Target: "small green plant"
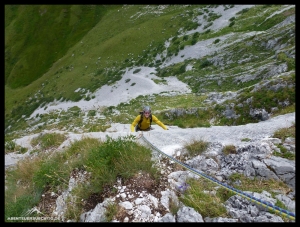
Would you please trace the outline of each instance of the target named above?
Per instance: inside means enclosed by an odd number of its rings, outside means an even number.
[[[87,101],[91,100],[91,97],[90,96],[87,96],[83,99]]]
[[[164,79],[151,79],[157,84],[167,84],[167,81]]]
[[[231,21],[233,22],[230,22],[229,27],[232,27],[235,23],[235,21]]]
[[[203,61],[202,62],[200,66],[202,68],[208,67],[209,66],[213,64],[208,60],[206,59]]]
[[[280,152],[275,151],[273,154],[275,155],[273,156],[277,156],[291,160],[295,160],[295,154],[292,154],[294,153],[288,151],[283,145],[278,144],[277,146],[280,150]]]
[[[209,32],[212,30],[208,29],[205,31],[205,34],[211,33]],[[209,24],[210,27],[212,24]]]
[[[96,110],[89,110],[88,114],[86,115],[89,116],[95,116],[96,114]]]
[[[7,154],[13,152],[17,152],[21,154],[22,154],[26,153],[28,149],[24,147],[20,147],[22,146],[16,144],[14,141],[10,140],[8,141],[6,141],[5,144],[5,154]]]
[[[24,147],[20,147],[20,149],[19,153],[23,154],[27,152],[28,149]]]
[[[141,71],[141,69],[139,68],[135,70],[134,69],[133,74],[135,74]]]
[[[197,39],[192,39],[191,41],[191,45],[195,45],[197,43]]]
[[[223,153],[226,155],[231,154],[236,154],[236,149],[234,145],[226,145],[223,149]]]
[[[248,142],[252,140],[249,138],[242,138],[241,141],[246,142]]]
[[[229,190],[226,188],[222,187],[218,187],[216,194],[220,200],[220,201],[224,202],[223,203],[227,201],[230,197],[235,195],[235,193],[230,190]]]
[[[243,14],[249,11],[249,8],[245,8],[240,11],[235,14],[239,15],[237,14]]]
[[[205,141],[201,140],[192,139],[190,142],[186,143],[185,143],[184,147],[188,152],[189,155],[193,156],[202,154],[207,148],[209,143]]]
[[[33,149],[30,151],[30,155],[37,154],[41,152],[41,151],[37,149]]]
[[[274,132],[273,137],[281,139],[282,142],[284,142],[286,138],[290,137],[295,138],[295,133],[296,129],[295,122],[291,127],[287,128],[283,128],[278,130]]]
[[[44,134],[40,134],[40,135],[36,137],[31,140],[31,145],[34,146],[38,145],[39,144],[42,149],[56,148],[57,147],[66,139],[66,136],[64,134],[56,133],[48,133]]]
[[[221,201],[219,197],[213,193],[208,193],[211,191],[215,191],[214,187],[215,185],[214,183],[207,180],[207,179],[200,178],[198,179],[189,179],[187,182],[190,186],[179,199],[182,202],[187,206],[193,207],[196,211],[205,217],[217,217],[221,216],[226,217],[227,215],[226,209],[221,203]]]
[[[118,205],[115,203],[110,203],[106,208],[105,217],[106,215],[106,220],[107,222],[111,222],[113,219],[113,218],[117,213],[118,209]]]
[[[229,176],[229,180],[232,182],[232,186],[238,189],[243,191],[246,190],[260,193],[265,190],[266,191],[267,191],[271,188],[275,188],[286,193],[290,191],[290,189],[286,184],[281,181],[278,181],[274,179],[264,180],[257,178],[252,179],[245,176],[245,175],[238,173],[234,173]],[[237,185],[236,182],[240,182]]]
[[[16,146],[17,146],[15,142],[11,140],[10,141],[6,141],[5,144],[5,153],[8,153],[14,151]]]
[[[104,132],[107,128],[111,127],[108,125],[104,125],[100,123],[95,123],[97,124],[88,124],[84,126],[86,127],[88,132]]]
[[[215,44],[221,41],[220,40],[219,38],[217,39],[213,42]]]
[[[66,200],[66,207],[65,218],[72,220],[79,221],[80,219],[80,215],[79,215],[83,207],[79,197],[75,196],[69,196]],[[78,189],[76,188],[75,187],[72,191],[72,195]]]
[[[174,215],[176,215],[179,209],[180,208],[178,203],[175,202],[177,201],[175,201],[171,198],[169,198],[169,208],[170,212]]]

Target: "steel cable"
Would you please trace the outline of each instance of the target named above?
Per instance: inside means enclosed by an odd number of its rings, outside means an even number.
[[[287,210],[285,210],[270,203],[257,198],[239,190],[234,188],[219,181],[199,171],[192,168],[188,165],[181,162],[171,156],[167,155],[167,154],[160,150],[150,142],[143,136],[142,132],[138,137],[138,139],[141,138],[151,147],[155,150],[172,160],[190,171],[215,183],[216,183],[224,188],[229,190],[247,199],[273,211],[283,216],[292,220],[295,220],[295,215],[294,213]]]

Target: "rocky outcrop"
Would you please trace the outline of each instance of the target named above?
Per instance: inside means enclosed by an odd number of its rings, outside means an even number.
[[[224,204],[230,217],[226,218],[220,217],[205,217],[193,209],[179,202],[179,196],[189,187],[186,183],[188,178],[201,178],[201,174],[196,174],[188,169],[179,171],[174,170],[171,165],[162,161],[162,157],[174,163],[159,152],[163,152],[176,159],[186,152],[182,147],[182,143],[186,140],[188,141],[196,135],[200,137],[205,137],[210,144],[204,153],[184,161],[184,165],[214,179],[216,184],[232,185],[240,183],[230,181],[229,176],[234,173],[240,173],[250,178],[273,179],[283,182],[291,188],[288,193],[276,190],[265,191],[260,194],[251,192],[241,192],[260,200],[264,201],[273,206],[279,201],[286,206],[292,215],[295,211],[295,160],[290,160],[273,155],[279,152],[278,143],[289,152],[295,155],[295,138],[288,137],[283,141],[269,136],[279,128],[291,126],[295,121],[295,113],[290,113],[261,122],[242,126],[216,126],[208,128],[186,129],[180,129],[176,127],[172,127],[167,131],[154,130],[153,132],[144,134],[143,138],[151,142],[159,151],[153,149],[153,156],[163,176],[158,190],[150,190],[152,184],[145,174],[140,174],[139,178],[129,183],[117,181],[114,186],[116,193],[112,194],[89,210],[81,214],[79,222],[105,222],[107,206],[112,203],[118,204],[123,210],[122,215],[115,218],[112,222],[284,222],[280,216],[269,212],[267,208],[237,194],[228,199]],[[70,177],[68,189],[58,195],[48,194],[52,199],[54,208],[51,216],[63,222],[73,222],[65,218],[66,206],[68,202],[73,201],[72,190],[79,184],[88,183],[89,173],[81,170],[74,170]],[[69,134],[68,138],[64,143],[66,147],[71,141],[85,137],[105,138],[108,134],[117,137],[123,135],[128,135],[129,125],[117,124],[112,126],[115,130],[110,133]],[[30,155],[30,150],[27,154],[18,155],[18,159],[12,159],[12,154],[7,154],[11,159],[5,156],[5,164],[6,168],[13,166],[23,157]],[[222,149],[229,144],[235,145],[235,153],[225,155]],[[24,139],[16,140],[17,145],[29,146],[30,137]],[[141,138],[137,141],[147,146],[147,143]],[[177,211],[171,208],[174,204],[179,208]],[[248,142],[241,141],[242,138],[248,138]],[[65,146],[60,146],[58,150],[62,151]],[[142,185],[141,191],[135,190]],[[160,126],[152,125],[156,130]],[[272,197],[273,191],[277,195]],[[141,184],[144,177],[144,185]]]
[[[188,171],[182,171],[170,172],[170,170],[165,173],[171,172],[167,175],[169,186],[168,190],[162,191],[160,196],[155,197],[146,191],[136,196],[133,191],[126,190],[126,186],[116,185],[118,192],[116,196],[108,198],[103,202],[98,204],[94,209],[84,213],[80,216],[80,222],[105,222],[105,213],[108,205],[117,201],[120,206],[124,208],[126,214],[123,220],[113,220],[113,222],[283,222],[283,219],[278,215],[268,212],[267,208],[239,195],[235,195],[229,198],[224,204],[231,218],[215,217],[216,218],[204,217],[192,208],[184,205],[178,199],[178,193],[182,192],[188,187],[185,182],[190,178],[199,178],[200,176]],[[206,153],[195,157],[185,162],[189,167],[209,175],[215,177],[216,182],[221,182],[229,184],[228,178],[231,174],[236,172],[241,173],[248,177],[259,177],[263,179],[270,179],[281,180],[291,187],[291,192],[287,194],[278,194],[276,198],[272,198],[271,193],[264,191],[261,194],[245,191],[246,194],[275,206],[278,199],[281,202],[288,208],[291,213],[295,212],[295,162],[272,155],[274,145],[271,141],[278,141],[274,138],[271,138],[251,145],[243,146],[237,148],[237,154],[224,155],[222,152],[222,145],[219,143],[212,143]],[[170,212],[170,201],[174,201],[181,208],[174,214]],[[164,215],[154,210],[159,206],[165,207],[165,211]],[[63,193],[61,197],[66,199]],[[288,137],[287,141],[292,140]],[[60,201],[58,197],[57,204]],[[215,159],[219,160],[216,163]]]

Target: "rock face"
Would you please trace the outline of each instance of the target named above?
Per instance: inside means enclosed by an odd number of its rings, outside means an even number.
[[[146,192],[140,193],[136,199],[132,191],[127,191],[126,186],[118,187],[118,193],[115,197],[106,199],[103,203],[99,203],[95,208],[81,215],[80,221],[83,222],[105,221],[105,208],[109,202],[115,202],[118,197],[121,198],[120,206],[124,207],[126,215],[123,220],[113,220],[120,222],[219,222],[283,222],[281,217],[268,212],[268,208],[252,201],[239,195],[232,196],[224,204],[228,213],[233,218],[214,218],[206,217],[203,219],[202,215],[197,212],[192,208],[186,206],[178,201],[178,196],[188,187],[185,182],[189,178],[199,178],[199,176],[187,170],[172,172],[167,175],[169,186],[165,191],[161,191],[161,195],[158,198]],[[293,192],[286,195],[280,194],[274,199],[269,192],[264,191],[260,194],[246,191],[245,194],[258,201],[261,201],[274,207],[277,199],[287,206],[291,215],[295,212],[295,162],[278,157],[272,156],[272,138],[266,143],[264,139],[262,142],[255,145],[244,146],[237,149],[237,154],[232,154],[225,156],[219,152],[212,155],[211,150],[219,150],[222,145],[217,143],[212,144],[209,149],[210,157],[204,157],[208,154],[201,155],[185,162],[187,165],[195,170],[217,176],[217,178],[223,182],[227,180],[229,175],[235,172],[239,172],[249,177],[259,177],[263,179],[270,179],[281,180],[290,185]],[[169,201],[173,201],[181,208],[174,214],[170,212],[170,205]],[[164,215],[154,210],[160,205],[164,207]],[[219,164],[214,161],[213,157],[219,159]],[[215,179],[216,184],[221,182]]]
[[[282,158],[273,155],[274,151],[278,152],[277,144],[282,144],[290,153],[295,153],[295,138],[287,138],[282,143],[279,139],[268,137],[278,128],[291,126],[295,119],[295,113],[275,117],[263,122],[241,126],[228,126],[193,129],[180,129],[172,126],[169,131],[158,130],[158,126],[154,125],[155,130],[150,133],[145,133],[137,141],[146,146],[150,142],[153,148],[153,158],[164,177],[158,185],[146,173],[141,173],[126,183],[118,179],[114,186],[115,192],[106,192],[103,202],[96,204],[80,216],[80,222],[105,222],[107,209],[112,203],[118,204],[121,210],[112,222],[284,222],[280,216],[269,212],[267,208],[256,201],[262,201],[274,207],[278,199],[288,208],[288,213],[291,217],[295,215],[295,161]],[[230,198],[223,204],[231,218],[215,217],[204,217],[192,208],[181,203],[178,198],[189,187],[186,183],[188,178],[197,178],[209,176],[216,184],[231,185],[239,182],[229,182],[229,176],[234,173],[240,173],[250,178],[273,179],[286,183],[290,188],[290,193],[279,192],[274,199],[270,192],[264,191],[260,194],[249,192],[240,192],[253,197],[255,201],[251,201],[238,193]],[[63,222],[73,222],[64,218],[67,201],[73,201],[71,192],[79,183],[88,183],[89,174],[81,170],[74,170],[70,177],[68,189],[59,195],[51,193],[45,194],[53,211],[49,215],[58,219]],[[188,168],[179,171],[174,168],[174,160],[183,155],[184,150],[179,147],[194,134],[200,135],[205,134],[209,143],[207,150],[202,154],[186,160],[182,163]],[[224,155],[223,148],[229,144],[233,144],[236,150],[234,154]],[[127,131],[131,125],[118,125],[113,127],[122,129]],[[10,161],[6,163],[6,167],[14,165],[10,159],[5,158]],[[99,138],[102,133],[88,135]],[[241,138],[249,138],[249,142],[241,142]],[[213,135],[219,134],[217,141]],[[17,140],[18,145],[25,141]],[[81,139],[78,135],[72,139]],[[24,157],[29,154],[23,154],[19,158]],[[178,210],[173,210],[174,206],[178,207]],[[71,133],[68,140],[72,140]],[[196,171],[191,173],[190,169]]]
[[[275,198],[272,198],[271,194],[265,191],[260,194],[249,192],[243,192],[259,201],[263,201],[274,207],[277,199],[287,206],[291,215],[295,212],[295,161],[293,161],[271,155],[278,148],[274,145],[281,142],[275,138],[264,138],[260,140],[257,139],[252,142],[237,145],[235,154],[224,155],[222,151],[225,145],[221,142],[211,142],[206,152],[202,155],[197,156],[185,162],[186,165],[195,170],[213,176],[216,182],[227,182],[227,180],[232,173],[241,173],[248,177],[252,178],[257,177],[263,179],[273,179],[282,181],[291,187],[291,192],[286,195],[280,194]],[[135,201],[131,203],[126,199],[125,205],[129,215],[123,221],[129,220],[130,213],[138,214],[130,221],[147,222],[229,222],[283,222],[282,217],[269,213],[268,209],[239,195],[232,196],[224,205],[232,218],[215,218],[203,217],[192,208],[180,203],[180,208],[175,215],[170,212],[170,208],[168,200],[176,201],[178,204],[178,192],[184,191],[186,186],[185,182],[189,178],[198,178],[200,176],[188,171],[178,171],[172,172],[167,175],[169,185],[167,191],[161,191],[161,197],[156,198],[155,203],[146,199],[149,195],[143,197],[138,201],[143,201],[143,206],[137,206]],[[152,206],[160,202],[166,209],[167,214],[156,213],[150,212]],[[286,148],[295,146],[291,142],[294,138],[287,138],[283,143]],[[253,124],[251,125],[256,128],[257,136],[261,135],[258,128]],[[251,134],[251,130],[245,132],[244,136],[247,137],[247,133]],[[155,140],[151,134],[151,141]],[[295,152],[294,148],[289,151]],[[86,221],[83,217],[81,221]],[[156,153],[155,157],[160,156]],[[222,128],[218,129],[223,132]],[[94,211],[89,212],[94,214]]]
[[[80,222],[105,222],[107,209],[111,203],[117,203],[121,210],[112,222],[284,222],[280,216],[269,212],[267,208],[256,201],[262,201],[274,207],[278,199],[287,207],[289,216],[295,216],[295,161],[279,157],[273,155],[274,151],[279,152],[276,144],[282,144],[290,153],[295,153],[295,138],[286,138],[283,142],[276,138],[271,138],[270,135],[280,127],[290,127],[295,121],[295,112],[273,118],[263,122],[241,126],[223,126],[193,129],[180,129],[172,126],[168,131],[159,130],[159,126],[153,125],[156,130],[149,133],[144,133],[137,141],[147,146],[151,143],[153,150],[153,159],[157,161],[157,166],[163,175],[162,180],[158,185],[146,173],[141,173],[126,183],[118,179],[114,186],[115,192],[106,192],[103,202],[96,204],[80,216]],[[192,208],[181,203],[178,198],[189,187],[186,183],[188,178],[197,178],[209,176],[216,184],[231,185],[239,182],[229,182],[229,176],[234,173],[240,173],[250,178],[272,179],[286,183],[291,188],[289,193],[279,192],[274,199],[270,192],[264,191],[260,194],[249,192],[241,192],[253,197],[255,201],[251,201],[238,193],[230,198],[223,204],[231,218],[215,217],[204,217]],[[52,193],[45,193],[43,203],[48,196],[48,207],[52,207],[52,211],[49,215],[63,222],[73,222],[65,219],[66,203],[73,200],[71,191],[80,183],[88,183],[89,174],[81,170],[74,170],[70,177],[68,189],[59,195]],[[182,148],[184,141],[192,138],[195,134],[201,137],[205,135],[209,144],[207,150],[202,154],[184,161],[183,165],[188,168],[179,171],[174,168],[174,160],[178,160],[185,152]],[[115,124],[118,133],[112,132],[114,134],[127,135],[130,125]],[[236,153],[225,155],[222,149],[229,144],[235,145]],[[4,158],[8,161],[5,167],[12,166],[23,157],[29,155],[30,151],[15,159]],[[100,138],[108,133],[99,132],[95,134],[87,133],[91,137]],[[68,141],[82,138],[77,134],[69,134]],[[24,139],[15,141],[25,146]],[[241,142],[241,138],[248,138],[249,142]],[[178,210],[173,210],[174,206],[178,207]],[[82,137],[88,136],[82,133]],[[58,150],[64,149],[61,146]],[[26,141],[31,139],[26,137]]]

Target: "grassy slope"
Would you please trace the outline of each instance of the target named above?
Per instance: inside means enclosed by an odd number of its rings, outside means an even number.
[[[6,84],[5,91],[6,99],[5,110],[6,116],[18,105],[22,105],[27,99],[40,89],[42,89],[43,94],[52,98],[60,98],[61,96],[73,100],[74,90],[79,87],[88,87],[91,81],[91,77],[96,74],[101,69],[120,65],[125,60],[124,57],[130,54],[136,58],[141,54],[143,49],[147,47],[151,41],[157,42],[161,42],[170,35],[169,33],[163,34],[161,31],[168,22],[171,27],[170,16],[161,17],[148,21],[151,15],[139,20],[126,20],[129,16],[137,11],[140,6],[132,6],[124,9],[121,16],[116,17],[117,9],[113,8],[106,12],[105,16],[93,29],[90,24],[88,33],[85,37],[78,35],[79,38],[73,39],[71,34],[64,39],[58,39],[57,41],[62,43],[56,48],[49,49],[49,43],[35,43],[34,46],[38,52],[51,57],[51,64],[54,63],[50,69],[50,62],[47,67],[39,68],[39,72],[27,71],[21,70],[16,63],[12,69],[13,62],[9,56],[19,54],[11,53],[12,46],[9,41],[6,42],[6,51],[12,54],[6,54]],[[27,64],[26,68],[37,68],[29,64],[42,65],[40,61],[37,64],[36,60],[40,58],[35,58],[31,53],[31,61],[27,60]],[[20,58],[28,59],[27,52],[30,45],[27,44],[23,47],[24,51],[20,50],[25,56]],[[7,32],[6,40],[10,40],[13,32]],[[51,29],[45,29],[43,41]],[[56,28],[60,34],[66,27]],[[7,24],[7,30],[10,31],[14,23],[10,23],[11,27]],[[28,9],[27,14],[32,14],[32,9]],[[171,28],[174,32],[179,28]],[[62,6],[57,11],[63,11]],[[35,38],[31,38],[32,42],[37,40]],[[59,49],[64,45],[63,51]],[[63,90],[66,93],[58,93]],[[22,40],[20,37],[15,40]],[[60,50],[60,54],[55,53]],[[26,81],[21,80],[26,77]],[[69,45],[65,46],[66,41]],[[20,64],[26,64],[21,61]],[[56,20],[55,16],[52,20]],[[18,21],[23,19],[15,19]],[[97,59],[101,56],[101,60]]]
[[[191,18],[198,15],[204,6],[188,6],[177,5],[163,9],[163,14],[153,13],[159,11],[159,6],[126,5],[121,7],[116,6],[100,9],[94,6],[86,6],[82,8],[74,6],[63,6],[53,9],[46,6],[30,6],[13,8],[6,6],[5,24],[6,32],[6,81],[14,81],[14,77],[23,83],[21,78],[27,78],[26,71],[17,70],[17,66],[11,71],[9,65],[13,65],[12,50],[19,49],[9,41],[16,40],[20,42],[29,39],[38,42],[34,47],[47,55],[54,61],[52,66],[48,69],[42,64],[35,64],[38,58],[28,62],[28,68],[34,68],[31,63],[44,67],[45,73],[34,75],[39,77],[25,87],[12,88],[8,82],[5,87],[5,116],[6,126],[16,122],[18,127],[26,127],[27,123],[19,120],[22,115],[29,116],[39,105],[47,103],[55,99],[78,100],[83,98],[74,92],[77,88],[85,88],[93,92],[104,84],[110,84],[119,79],[125,67],[145,65],[155,62],[154,56],[164,50],[163,45],[168,38],[178,36],[178,29],[192,27]],[[258,36],[257,41],[251,48],[244,43],[238,43],[226,51],[224,59],[226,67],[203,67],[206,59],[192,59],[189,63],[196,62],[194,66],[195,70],[193,74],[189,72],[180,72],[181,66],[189,62],[180,63],[168,68],[170,74],[177,75],[179,79],[189,84],[197,94],[201,86],[208,91],[223,91],[240,89],[234,81],[235,75],[251,73],[248,69],[271,63],[278,64],[287,60],[272,59],[273,54],[272,50],[261,49],[261,40]],[[288,16],[294,13],[295,9],[288,10],[280,14],[270,17],[280,6],[258,6],[236,15],[235,26],[227,27],[216,33],[206,32],[199,34],[198,41],[234,32],[238,32],[251,31],[263,31],[271,27]],[[58,10],[50,20],[55,21],[65,19],[64,26],[53,29],[56,34],[65,34],[65,39],[57,39],[62,42],[57,46],[63,46],[67,42],[68,45],[58,58],[55,47],[49,48],[48,44],[42,42],[42,38],[38,39],[30,38],[23,39],[17,31],[18,23],[26,27],[28,22],[21,15],[36,16],[38,10],[40,15],[46,10]],[[138,98],[125,107],[125,118],[122,115],[112,120],[122,123],[122,119],[132,119],[128,115],[136,109],[142,98]],[[168,53],[176,53],[182,45],[191,45],[191,38],[181,37],[171,43]],[[222,76],[227,74],[231,76],[224,80],[222,86],[218,86],[217,81],[209,82],[210,75]],[[164,106],[174,100],[174,97],[168,99],[156,97],[156,102]],[[85,36],[81,33],[73,36],[79,29],[72,29],[76,23],[76,27],[86,25]],[[252,56],[261,56],[261,59],[253,58],[244,64],[237,64],[238,60]],[[33,45],[16,45],[21,49],[25,49],[24,54],[28,52],[26,48]],[[189,97],[192,101],[185,108],[194,107],[194,97]],[[243,83],[243,87],[254,84],[259,81],[250,81],[250,83]],[[182,102],[178,102],[173,108],[182,107]],[[43,38],[49,33],[45,28]],[[200,77],[206,79],[204,83],[200,80]],[[254,37],[250,37],[247,41],[251,42]],[[100,21],[98,11],[102,12]],[[287,37],[284,42],[291,42]],[[196,124],[205,126],[207,123]],[[226,63],[233,59],[233,63]],[[24,56],[22,51],[19,56]],[[268,42],[268,36],[264,42]],[[296,66],[292,65],[291,70]]]
[[[51,68],[55,67],[57,61],[66,54],[70,48],[86,35],[101,19],[106,12],[121,6],[87,6],[83,5],[79,6],[65,5],[26,5],[14,6],[6,5],[5,8],[5,95],[5,113],[11,113],[12,109],[24,104],[26,100],[41,88],[41,84],[47,84],[50,79],[54,77],[54,73],[46,74]]]
[[[6,65],[5,80],[6,84],[13,88],[22,87],[31,83],[44,74],[50,68],[52,64],[65,54],[69,48],[79,41],[84,36],[98,23],[106,12],[108,8],[103,6],[67,5],[5,5],[5,37]]]

